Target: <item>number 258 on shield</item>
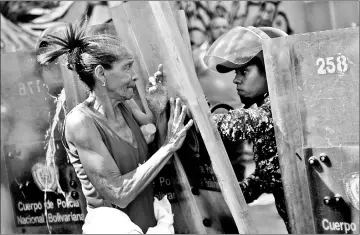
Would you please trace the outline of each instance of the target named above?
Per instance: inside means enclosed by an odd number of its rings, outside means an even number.
[[[338,56],[333,57],[321,58],[321,57],[316,60],[316,65],[318,66],[317,73],[320,74],[329,74],[338,73],[342,74],[346,72],[347,71],[349,67],[348,63],[348,59],[343,55],[340,54],[342,53],[338,53]]]

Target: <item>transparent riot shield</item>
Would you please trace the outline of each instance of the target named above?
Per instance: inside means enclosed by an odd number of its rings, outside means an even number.
[[[359,27],[317,32],[267,40],[263,43],[267,77],[272,108],[278,151],[280,155],[281,168],[291,225],[293,233],[359,233]]]
[[[1,55],[1,141],[2,153],[1,158],[2,168],[6,173],[2,183],[8,186],[12,203],[13,213],[16,233],[81,233],[81,227],[86,214],[84,198],[81,191],[81,186],[71,165],[68,160],[60,138],[64,119],[66,113],[63,86],[63,73],[59,64],[55,64],[45,67],[39,65],[36,60],[35,52],[19,52]]]
[[[138,77],[146,78],[153,75],[159,64],[163,64],[168,76],[166,85],[169,93],[169,97],[179,97],[183,100],[190,111],[195,124],[189,132],[181,150],[177,151],[172,160],[164,169],[169,178],[158,178],[155,182],[155,190],[159,185],[174,184],[162,188],[163,195],[168,190],[175,190],[169,193],[175,196],[173,203],[175,233],[257,233],[247,209],[247,205],[242,194],[228,156],[215,126],[211,121],[210,109],[206,101],[201,87],[196,75],[191,55],[191,49],[188,45],[186,19],[183,24],[178,21],[168,2],[164,1],[150,1],[138,2],[127,2],[111,9],[113,21],[119,36],[135,55],[138,59],[139,73],[145,75]]]

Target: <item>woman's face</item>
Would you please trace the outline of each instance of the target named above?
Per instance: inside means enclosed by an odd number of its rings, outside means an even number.
[[[130,57],[117,62],[113,63],[113,67],[109,70],[105,70],[106,83],[106,87],[108,91],[110,98],[118,100],[128,100],[132,98],[134,94],[134,90],[136,85],[135,83],[138,78],[136,73],[133,68],[134,59]]]
[[[258,96],[266,93],[268,89],[267,87],[267,83],[265,74],[261,73],[258,66],[254,64],[250,64],[252,65],[245,65],[242,67],[235,70],[236,74],[236,75],[233,81],[237,86],[236,87],[239,96],[249,98],[254,98]]]

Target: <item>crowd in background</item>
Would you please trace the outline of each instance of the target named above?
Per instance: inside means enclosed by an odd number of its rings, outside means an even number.
[[[223,27],[221,33],[223,33],[225,29],[223,28],[229,29],[238,26],[269,26],[278,28],[289,34],[293,33],[286,13],[278,9],[282,1],[176,1],[179,8],[185,11],[188,21],[189,32],[191,39],[191,43],[194,48],[203,47],[211,43],[214,38],[212,32],[217,27]],[[217,23],[217,21],[222,21],[221,23]],[[223,24],[220,26],[216,24]],[[220,17],[223,20],[219,20]]]
[[[73,21],[85,15],[91,18],[97,18],[99,22],[93,22],[98,24],[106,22],[106,17],[102,19],[97,14],[96,8],[102,8],[110,7],[117,4],[121,4],[121,1],[116,2],[104,1],[93,1],[83,2],[63,1],[43,2],[39,1],[21,2],[4,1],[0,3],[1,13],[1,52],[5,53],[25,48],[29,48],[35,43],[36,39],[44,29],[57,23],[62,21],[69,22]],[[188,26],[192,45],[194,49],[199,47],[203,48],[212,41],[211,31],[216,27],[224,27],[222,26],[217,26],[216,19],[221,18],[226,25],[227,29],[237,26],[273,26],[281,29],[289,34],[293,33],[286,13],[278,9],[282,2],[278,1],[177,1],[171,2],[176,8],[185,10],[188,21]],[[102,13],[100,15],[108,15]]]
[[[216,18],[223,18],[227,23],[228,29],[238,26],[272,26],[280,29],[289,34],[319,31],[355,26],[359,25],[358,14],[360,5],[355,1],[332,1],[328,2],[308,1],[187,1],[168,1],[174,9],[183,9],[186,15],[192,45],[194,49],[208,44],[211,40],[210,32],[212,21]],[[90,19],[90,24],[100,24],[109,22],[111,18],[109,8],[127,1],[54,1],[50,2],[36,1],[0,1],[1,25],[1,53],[5,53],[30,48],[44,29],[60,22],[73,22],[87,15]]]

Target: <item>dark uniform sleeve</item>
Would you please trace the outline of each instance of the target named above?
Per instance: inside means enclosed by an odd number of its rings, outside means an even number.
[[[265,131],[267,126],[271,120],[271,114],[266,109],[260,108],[256,110],[254,109],[245,109],[241,108],[241,109],[232,110],[225,114],[213,114],[213,118],[220,133],[222,138],[227,138],[234,142],[240,140],[250,139],[253,140],[256,136],[260,135]]]
[[[279,170],[275,166],[279,164],[273,164],[274,158],[278,159],[275,155],[276,151],[276,146],[272,121],[270,106],[267,104],[256,110],[252,109],[242,109],[232,110],[225,114],[214,114],[213,118],[222,138],[227,138],[234,142],[238,140],[250,139],[255,144],[260,142],[260,145],[264,147],[256,150],[261,154],[264,159],[262,159],[258,156],[254,157],[256,168],[255,172],[241,182],[239,183],[247,204],[257,199],[262,193],[269,192],[271,184],[267,181],[272,180],[272,176],[267,174],[265,171],[271,172]],[[273,156],[272,158],[268,158],[269,154]]]
[[[256,172],[249,176],[241,182],[239,182],[240,187],[245,199],[246,203],[250,203],[257,199],[257,198],[267,190],[263,187],[267,185],[262,182],[263,181]]]
[[[239,184],[244,196],[247,203],[250,203],[257,199],[261,194],[266,193],[274,193],[274,189],[282,190],[282,186],[281,175],[280,169],[278,161],[278,155],[276,154],[270,158],[259,161],[256,168],[255,172],[249,176],[241,182]]]

